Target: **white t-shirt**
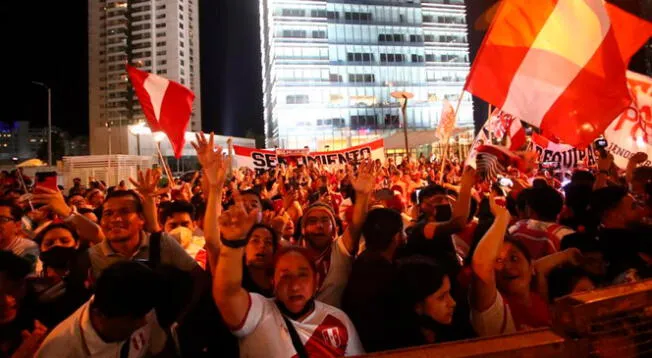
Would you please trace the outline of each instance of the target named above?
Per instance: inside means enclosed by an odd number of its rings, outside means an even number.
[[[316,295],[316,299],[334,307],[341,307],[341,299],[351,273],[354,258],[347,250],[340,236],[331,245],[330,265],[325,277]]]
[[[481,337],[503,335],[517,332],[516,331],[516,327],[509,307],[505,302],[501,294],[497,292],[493,305],[483,312],[471,310],[471,320],[472,326],[477,334]]]
[[[137,358],[161,352],[165,345],[166,335],[158,324],[154,310],[146,316],[147,324],[133,333],[128,341],[113,343],[106,343],[99,336],[91,324],[89,310],[91,299],[83,305],[74,313],[56,327],[46,338],[36,354],[36,358],[65,357],[77,357],[112,358],[119,357],[123,344],[130,344],[128,358]]]
[[[254,293],[249,293],[250,306],[242,326],[233,331],[234,335],[238,337],[240,342],[240,357],[263,357],[286,358],[296,357],[297,353],[292,343],[291,337],[282,315],[273,299],[269,299]],[[300,323],[290,319],[310,358],[347,356],[363,354],[364,350],[354,326],[344,311],[315,300],[315,307],[313,312]]]

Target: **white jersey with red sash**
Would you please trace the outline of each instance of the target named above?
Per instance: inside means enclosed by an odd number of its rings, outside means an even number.
[[[250,305],[242,326],[232,331],[240,340],[240,357],[261,357],[292,358],[297,357],[297,353],[293,345],[291,337],[284,319],[273,299],[269,299],[254,293],[249,293]],[[310,358],[347,356],[363,354],[364,352],[355,328],[346,314],[339,309],[315,300],[315,307],[313,312],[300,322],[287,318],[293,325]]]
[[[565,226],[554,223],[531,219],[519,221],[509,228],[509,234],[522,242],[527,247],[530,254],[533,259],[537,259],[554,253],[560,250],[560,245],[562,240],[566,235],[574,233],[573,230]]]
[[[332,242],[329,248],[322,253],[315,261],[318,273],[319,284],[319,288],[316,295],[316,299],[332,306],[341,307],[341,299],[349,278],[352,268],[354,258],[348,251],[344,245],[341,236]]]

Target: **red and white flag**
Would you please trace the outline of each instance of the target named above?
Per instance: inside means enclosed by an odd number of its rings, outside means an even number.
[[[648,166],[652,166],[652,78],[632,72],[627,72],[628,86],[630,90],[633,101],[629,108],[624,111],[616,120],[611,123],[605,132],[604,136],[608,143],[607,149],[614,157],[615,164],[621,168],[625,168],[630,157],[638,152],[644,152],[648,154],[648,160],[641,164]]]
[[[443,141],[447,140],[450,136],[455,126],[456,120],[456,114],[454,109],[450,102],[446,99],[444,99],[443,104],[441,117],[437,128],[435,133],[436,137]]]
[[[163,131],[167,136],[173,148],[176,158],[180,158],[185,142],[185,133],[190,117],[195,96],[193,92],[184,86],[178,83],[151,73],[144,72],[127,64],[127,71],[130,79],[152,132]]]
[[[466,90],[526,122],[538,127],[550,138],[555,138],[574,146],[585,147],[604,131],[612,120],[631,102],[626,87],[625,73],[629,59],[648,39],[652,33],[652,25],[601,0],[504,0],[501,5],[473,65],[465,86]]]
[[[491,137],[499,143],[503,143],[510,150],[519,150],[526,142],[526,133],[519,119],[499,109],[496,108],[485,125],[491,134]]]

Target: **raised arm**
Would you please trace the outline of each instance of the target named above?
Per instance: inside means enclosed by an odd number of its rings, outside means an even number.
[[[157,170],[147,169],[145,173],[141,171],[138,172],[138,181],[137,181],[129,177],[131,184],[135,187],[137,192],[142,196],[145,221],[145,230],[151,232],[158,232],[162,230],[158,218],[157,206],[155,202],[155,197],[167,191],[167,188],[157,188],[162,174]]]
[[[492,193],[490,200],[491,210],[495,217],[494,222],[479,242],[472,258],[472,267],[474,275],[472,284],[471,305],[475,311],[483,312],[492,306],[495,300],[497,292],[494,267],[508,227],[510,219],[510,215],[507,209],[500,206],[495,202],[495,198]]]
[[[221,244],[220,232],[218,223],[218,219],[222,210],[222,206],[221,202],[223,189],[227,174],[230,170],[232,158],[232,148],[229,140],[229,154],[224,157],[222,147],[215,148],[214,141],[214,134],[211,132],[207,142],[204,132],[196,135],[196,142],[191,143],[197,152],[198,160],[202,166],[204,181],[208,187],[203,189],[207,191],[208,195],[206,207],[204,227],[204,232],[209,263],[208,267],[215,267],[218,257]]]
[[[367,216],[370,198],[375,186],[376,173],[373,161],[369,160],[365,163],[360,165],[357,176],[352,173],[351,182],[356,194],[356,201],[354,205],[352,222],[347,229],[342,239],[346,248],[351,255],[355,255],[358,250],[362,227]]]
[[[569,248],[567,250],[548,255],[537,260],[534,264],[537,277],[537,289],[540,296],[547,300],[549,299],[548,288],[548,276],[552,270],[565,264],[570,264],[576,266],[581,265],[584,259],[581,251],[576,248]]]
[[[71,207],[67,205],[62,193],[58,190],[54,190],[42,187],[39,187],[33,197],[32,204],[44,204],[68,223],[74,227],[81,239],[88,241],[92,244],[96,244],[100,242],[105,238],[100,227],[89,219],[82,215],[80,215]]]
[[[222,214],[219,218],[219,229],[222,233],[222,246],[220,250],[214,275],[213,296],[216,304],[219,309],[226,324],[231,327],[237,327],[245,320],[249,306],[249,297],[247,291],[242,287],[243,263],[244,248],[246,244],[246,235],[257,220],[258,212],[257,208],[246,214],[243,204],[236,204]]]
[[[626,177],[627,183],[632,183],[633,177],[634,172],[638,165],[639,164],[644,163],[648,158],[647,154],[643,152],[639,152],[630,157],[626,169]]]

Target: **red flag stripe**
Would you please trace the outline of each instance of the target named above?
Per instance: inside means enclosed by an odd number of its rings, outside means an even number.
[[[173,147],[176,158],[180,157],[185,143],[185,132],[189,120],[189,116],[195,96],[189,89],[173,81],[170,81],[164,96],[161,106],[161,115],[159,120],[162,128],[165,128],[165,131]]]
[[[143,112],[148,120],[148,125],[152,132],[162,131],[158,121],[150,119],[156,119],[156,117],[150,97],[144,87],[144,83],[148,76],[148,73],[138,70],[131,66],[127,65],[127,71],[133,87],[139,100]]]
[[[555,7],[557,1],[538,1],[534,3],[526,0],[503,1],[485,38],[467,79],[466,90],[490,103],[502,108],[512,82],[512,76],[496,76],[495,68],[501,68],[501,73],[507,73],[512,74],[517,72],[535,39]],[[522,16],[523,9],[529,7],[536,6],[537,10],[528,12],[527,16]],[[518,37],[514,37],[514,32],[518,32]],[[490,89],[485,85],[491,84]],[[502,54],[497,57],[493,54]]]

